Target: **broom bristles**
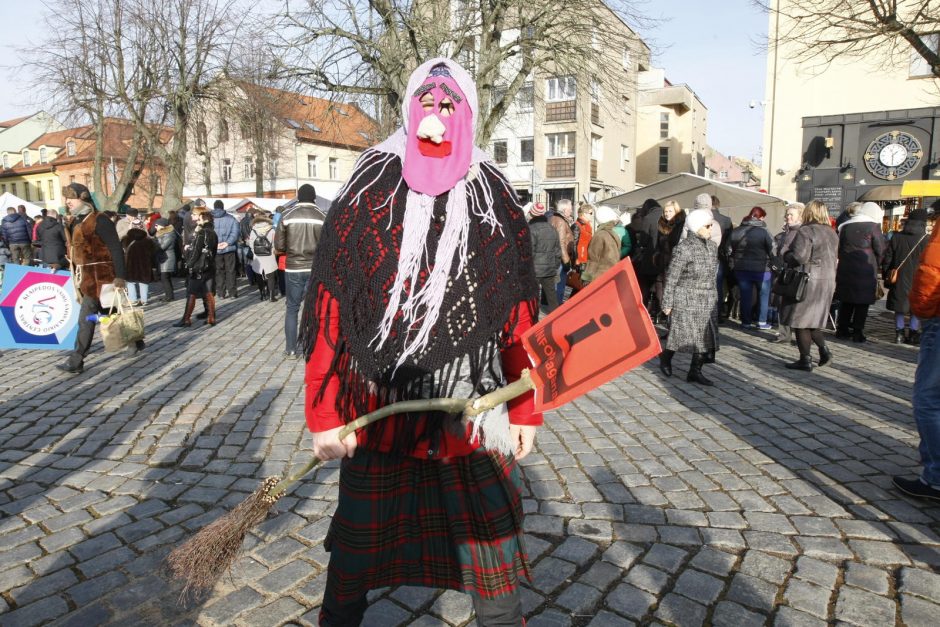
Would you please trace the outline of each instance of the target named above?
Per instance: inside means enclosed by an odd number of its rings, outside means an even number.
[[[255,526],[264,521],[280,495],[272,495],[271,491],[278,482],[278,478],[267,478],[258,489],[228,513],[203,528],[186,542],[172,551],[165,560],[170,576],[183,582],[183,587],[180,596],[180,604],[186,604],[189,600],[196,599],[210,591],[224,574],[229,570],[238,556],[247,533]]]

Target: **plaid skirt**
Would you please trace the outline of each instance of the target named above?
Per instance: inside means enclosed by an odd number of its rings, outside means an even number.
[[[519,576],[530,577],[523,545],[520,473],[514,459],[478,451],[466,456],[435,460],[393,457],[359,448],[353,458],[342,461],[339,501],[324,545],[331,554],[328,572],[327,591],[340,604],[354,601],[370,590],[388,586],[411,585],[458,590],[492,600],[515,592]]]

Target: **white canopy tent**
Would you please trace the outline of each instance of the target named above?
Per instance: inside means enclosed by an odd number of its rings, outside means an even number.
[[[28,201],[26,201],[11,193],[5,192],[0,197],[0,218],[6,215],[7,208],[11,207],[16,208],[20,205],[25,206],[28,217],[35,218],[40,215],[43,208]]]
[[[778,197],[686,173],[681,173],[663,180],[624,194],[601,201],[599,204],[612,206],[621,211],[633,212],[650,197],[662,204],[669,200],[675,200],[688,212],[691,208],[696,196],[703,193],[717,196],[721,203],[721,212],[730,217],[736,227],[754,206],[761,206],[767,213],[766,223],[771,230],[782,226],[787,202]]]

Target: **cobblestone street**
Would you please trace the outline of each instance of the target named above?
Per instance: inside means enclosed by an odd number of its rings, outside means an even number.
[[[903,498],[891,486],[891,475],[917,472],[917,435],[909,403],[917,349],[889,343],[891,320],[873,312],[867,344],[831,342],[835,363],[810,374],[783,368],[796,357],[796,347],[766,342],[770,335],[725,325],[717,364],[704,370],[717,384],[711,389],[685,383],[688,355],[676,356],[676,377],[664,379],[654,361],[547,416],[534,453],[524,460],[526,527],[533,579],[522,591],[529,627],[552,625],[936,625],[940,611],[940,507]],[[302,361],[283,358],[283,302],[263,303],[243,288],[241,298],[220,301],[218,326],[173,329],[184,302],[147,306],[148,346],[136,359],[104,353],[97,338],[82,375],[68,376],[53,369],[64,353],[4,351],[0,371],[0,625],[249,625],[316,624],[328,554],[321,548],[336,498],[337,466],[328,463],[279,504],[279,512],[247,540],[244,556],[208,599],[185,609],[178,604],[179,587],[159,572],[168,550],[255,490],[260,479],[308,461],[311,452],[303,414]],[[472,622],[471,604],[464,594],[413,588],[373,591],[366,625],[466,625]]]

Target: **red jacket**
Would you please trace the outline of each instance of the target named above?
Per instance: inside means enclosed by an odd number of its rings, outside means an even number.
[[[580,230],[579,238],[577,244],[577,257],[576,262],[578,265],[587,263],[589,257],[588,252],[588,248],[592,238],[593,230],[591,223],[582,221],[578,219],[578,223]]]
[[[323,308],[318,317],[323,322],[310,357],[306,365],[305,378],[306,389],[305,414],[307,425],[311,432],[321,432],[343,426],[346,422],[336,409],[336,399],[339,389],[339,382],[334,374],[327,383],[324,395],[319,403],[313,402],[328,372],[335,353],[333,348],[337,343],[339,336],[339,302],[325,293],[318,306]],[[508,382],[518,380],[522,370],[531,365],[520,340],[525,331],[533,325],[527,306],[520,304],[512,315],[519,315],[513,334],[513,343],[501,352],[504,374]],[[533,394],[530,392],[508,402],[510,424],[540,426],[543,421],[542,413],[532,413],[534,403]],[[435,453],[435,457],[464,456],[479,448],[478,443],[470,444],[467,437],[458,437],[445,431],[442,444]],[[411,456],[428,459],[428,441],[421,441]],[[388,429],[382,442],[375,448],[384,452],[391,450],[392,430]],[[357,434],[359,445],[364,445],[367,431],[360,430]],[[468,437],[472,425],[468,425],[467,432]]]
[[[934,226],[931,239],[921,258],[915,273],[912,287],[909,297],[911,312],[918,317],[923,319],[940,317],[940,222],[936,222]]]

